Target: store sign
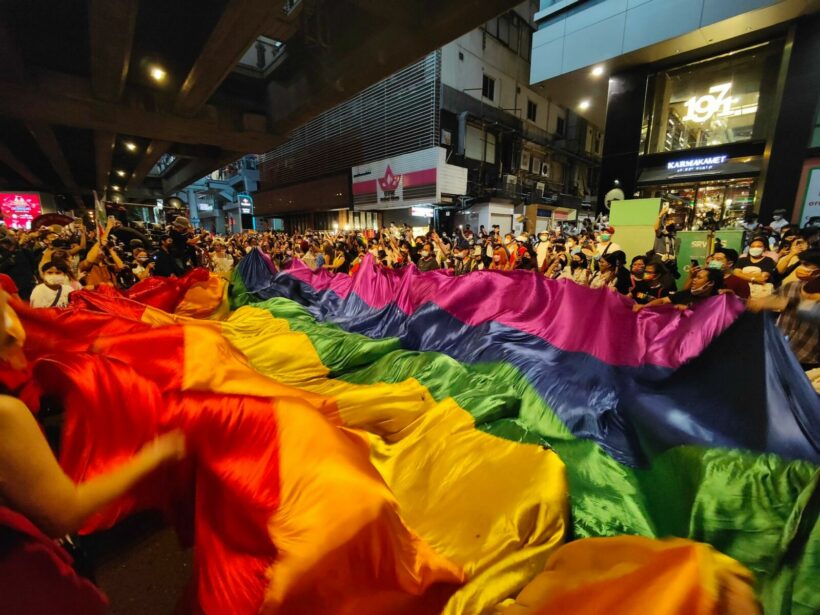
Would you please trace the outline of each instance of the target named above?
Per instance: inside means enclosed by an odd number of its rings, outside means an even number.
[[[801,227],[806,225],[811,218],[820,218],[820,167],[816,167],[809,170],[809,171],[800,222]]]
[[[8,228],[21,229],[30,229],[32,221],[42,213],[41,204],[39,194],[30,193],[26,194],[0,193],[0,214],[2,214],[2,220]]]
[[[674,160],[667,163],[667,170],[676,173],[685,173],[697,171],[707,171],[711,170],[727,161],[728,155],[715,155],[717,156],[694,158],[690,158],[678,160]]]
[[[198,202],[197,207],[199,211],[212,211],[213,209],[213,205],[208,203],[199,203]]]
[[[411,215],[416,217],[434,218],[434,211],[432,207],[411,207]]]
[[[736,99],[729,95],[732,86],[731,82],[711,86],[707,94],[699,97],[693,96],[685,103],[687,113],[681,120],[687,122],[705,123],[715,115],[722,116],[730,116],[734,114],[732,106]]]
[[[442,190],[450,186],[440,183],[444,176],[441,172],[444,168],[444,148],[434,147],[357,166],[352,168],[352,185],[353,201],[355,209],[395,209],[416,206],[423,207],[431,203],[437,202],[441,192],[461,194],[466,190],[459,185],[456,190]]]
[[[240,207],[241,214],[253,214],[253,199],[251,195],[247,193],[240,193],[237,195]]]

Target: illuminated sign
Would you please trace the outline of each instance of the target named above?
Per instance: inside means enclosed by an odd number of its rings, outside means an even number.
[[[253,199],[251,195],[247,193],[239,193],[237,196],[240,206],[240,210],[242,214],[253,214]]]
[[[434,210],[430,207],[411,207],[411,215],[417,217],[423,217],[430,218],[434,217]]]
[[[716,166],[725,163],[728,158],[728,155],[716,155],[711,157],[691,158],[671,161],[667,163],[667,170],[677,173],[683,173],[697,171],[706,171],[711,170]]]
[[[820,167],[810,168],[807,179],[806,188],[800,222],[801,226],[807,225],[811,219],[820,217]]]
[[[732,86],[731,82],[711,86],[708,94],[698,97],[694,96],[687,100],[685,104],[688,113],[681,119],[685,122],[688,121],[699,123],[703,123],[707,121],[715,115],[724,116],[728,116],[735,115],[731,105],[737,100],[729,95]]]
[[[30,193],[26,194],[0,193],[0,213],[3,221],[9,228],[22,229],[30,229],[32,220],[37,217],[42,213],[41,204],[39,194]]]

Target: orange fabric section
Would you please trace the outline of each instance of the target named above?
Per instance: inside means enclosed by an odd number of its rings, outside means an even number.
[[[545,571],[538,575],[519,595],[514,603],[501,610],[502,615],[546,615],[550,614],[595,615],[614,613],[621,615],[715,615],[719,614],[752,615],[760,612],[753,592],[751,573],[736,561],[703,544],[681,539],[657,540],[635,536],[620,536],[611,538],[593,538],[574,541],[558,549],[548,561]]]
[[[274,407],[278,429],[280,468],[280,504],[268,525],[277,547],[277,557],[268,572],[269,583],[262,612],[314,615],[322,612],[348,615],[436,613],[465,577],[461,569],[436,553],[403,523],[396,499],[370,462],[368,442],[362,437],[351,431],[334,426],[318,414],[291,401],[281,401]]]

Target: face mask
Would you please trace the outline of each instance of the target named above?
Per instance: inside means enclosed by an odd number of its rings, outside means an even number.
[[[575,261],[571,261],[570,264],[570,268],[574,270],[577,269],[582,266],[582,263]]]
[[[67,281],[65,274],[44,274],[44,281],[47,285],[54,286],[65,284]]]
[[[149,258],[147,257],[141,257],[137,258],[137,261],[141,263],[144,263],[149,261]]]
[[[546,242],[548,239],[548,235],[539,235],[538,239],[542,242]]]
[[[711,269],[718,270],[722,270],[723,266],[721,262],[716,260],[711,260],[708,265],[708,268]]]
[[[572,250],[571,248],[570,254],[573,255],[581,253],[581,249],[579,248],[573,248]]]
[[[606,233],[604,233],[600,235],[600,239],[605,242],[610,240],[610,234]]]
[[[818,270],[809,268],[801,265],[795,270],[795,276],[802,281],[806,281],[811,279],[817,274]]]
[[[773,215],[773,220],[776,221],[778,221],[782,219],[782,216],[778,215],[774,216]]]
[[[712,283],[710,282],[698,288],[692,287],[691,289],[691,293],[696,296],[700,296],[703,295],[708,294],[711,288]]]
[[[430,256],[430,252],[426,250],[425,250],[421,252],[421,256],[424,258],[426,258]]]
[[[749,250],[749,254],[753,257],[758,257],[762,255],[764,251],[764,249],[759,247],[754,247],[756,248],[750,248]]]
[[[454,254],[454,258],[460,260],[461,260],[465,257],[461,254]]]

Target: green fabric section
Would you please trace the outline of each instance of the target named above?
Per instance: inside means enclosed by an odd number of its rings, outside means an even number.
[[[229,306],[231,310],[235,310],[242,306],[250,304],[259,300],[254,295],[247,290],[238,267],[234,267],[230,277],[228,293],[229,301]]]
[[[306,333],[333,377],[357,384],[394,383],[413,377],[425,385],[437,400],[452,397],[474,417],[478,428],[503,438],[551,446],[567,465],[574,538],[635,534],[653,537],[677,536],[708,543],[746,565],[756,574],[759,594],[766,613],[820,613],[820,533],[817,522],[820,505],[820,469],[807,462],[787,462],[775,455],[686,446],[674,448],[654,457],[647,468],[635,469],[617,463],[593,442],[575,438],[517,369],[505,363],[464,365],[443,354],[402,350],[397,339],[376,340],[343,331],[335,325],[318,323],[301,305],[286,299],[274,299],[252,304],[288,321],[292,330]]]

